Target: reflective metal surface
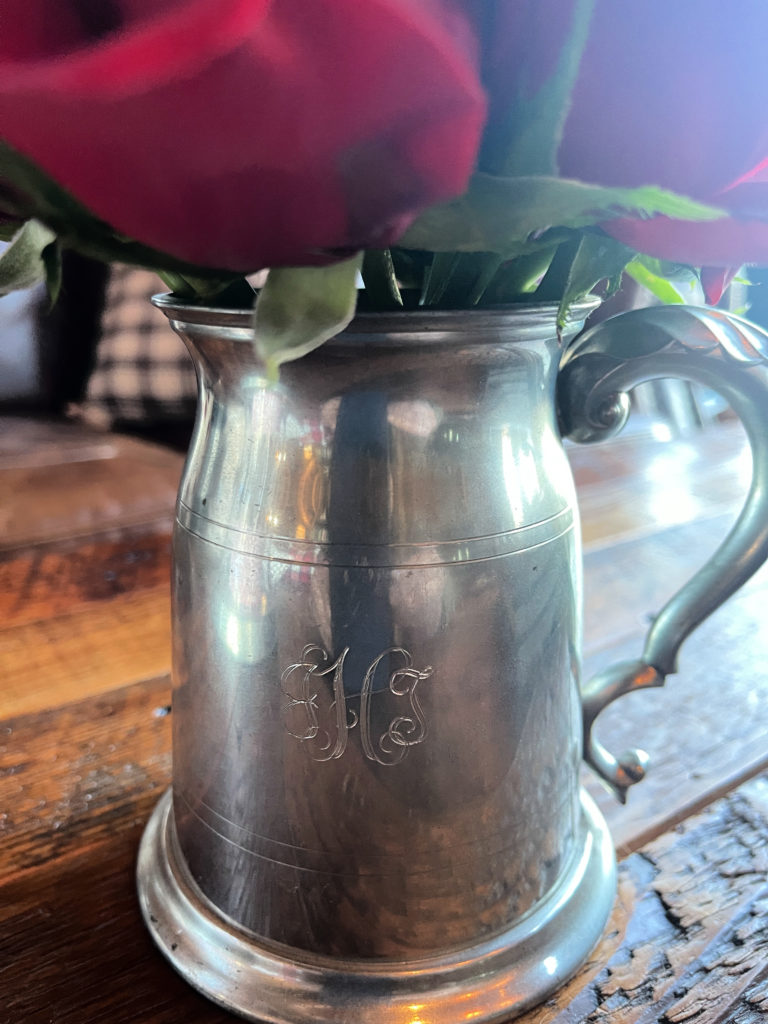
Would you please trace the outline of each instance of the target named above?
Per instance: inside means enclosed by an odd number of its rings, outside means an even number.
[[[194,356],[202,389],[198,420],[181,488],[174,545],[174,813],[159,808],[146,835],[138,874],[142,903],[154,937],[183,974],[217,1001],[257,1020],[389,1022],[433,1021],[500,1020],[546,996],[588,955],[608,917],[614,890],[613,860],[604,824],[580,796],[580,560],[573,484],[556,423],[554,395],[561,350],[554,329],[555,307],[360,317],[341,336],[306,358],[282,367],[279,387],[268,387],[251,345],[249,314],[187,309],[159,301]],[[591,357],[569,381],[569,394],[600,375]],[[587,703],[588,725],[616,690],[602,685]],[[564,334],[573,335],[589,307],[582,306]],[[616,761],[599,764],[610,779]]]
[[[224,919],[193,884],[179,853],[174,833],[169,792],[154,813],[142,841],[139,862],[141,908],[158,947],[186,979],[215,1002],[246,1017],[279,1024],[414,1024],[418,1021],[447,1024],[463,1021],[505,1021],[540,1001],[572,975],[600,935],[614,898],[614,849],[598,811],[587,795],[583,794],[584,838],[568,870],[533,911],[508,929],[479,943],[429,958],[401,962],[315,955],[258,941]]]
[[[678,651],[691,632],[762,566],[768,556],[768,336],[763,330],[739,317],[720,310],[685,306],[672,306],[637,310],[609,319],[583,335],[565,356],[559,378],[558,392],[563,431],[582,443],[601,440],[620,431],[629,415],[628,391],[644,381],[674,376],[698,381],[720,393],[740,418],[748,436],[752,454],[752,483],[742,512],[725,540],[699,572],[655,615],[641,658],[609,667],[583,686],[585,759],[624,802],[628,788],[643,778],[648,757],[641,750],[629,750],[617,758],[591,732],[596,718],[607,705],[628,692],[663,685],[668,674],[676,672]]]

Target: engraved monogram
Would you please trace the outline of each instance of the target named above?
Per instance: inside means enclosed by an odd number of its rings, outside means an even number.
[[[283,705],[286,731],[301,742],[311,744],[312,759],[323,761],[341,758],[347,747],[350,731],[359,726],[362,749],[367,758],[382,765],[393,765],[402,761],[410,748],[423,742],[427,734],[426,720],[416,691],[419,684],[432,675],[433,668],[414,669],[412,656],[405,648],[391,647],[379,654],[367,667],[359,694],[345,693],[344,664],[351,648],[346,647],[335,661],[329,664],[329,655],[320,645],[310,644],[303,649],[301,661],[287,667],[281,675],[281,689],[289,701]],[[395,713],[375,740],[375,706],[400,698],[407,700],[406,713]],[[390,670],[387,687],[375,691],[374,683],[384,660],[401,664]],[[333,698],[323,706],[319,698],[322,688]],[[319,681],[330,677],[331,688],[318,686]],[[359,701],[359,711],[349,705],[354,701]]]

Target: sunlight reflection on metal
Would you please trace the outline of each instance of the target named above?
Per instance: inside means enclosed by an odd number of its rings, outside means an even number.
[[[519,526],[525,522],[525,511],[540,488],[540,471],[537,457],[532,448],[516,447],[508,429],[504,428],[501,433],[502,474],[514,525]]]
[[[651,425],[651,433],[655,439],[664,442],[671,441],[673,436],[672,431],[668,424],[656,421]]]
[[[411,399],[407,401],[399,401],[391,403],[387,412],[387,418],[390,425],[396,429],[415,436],[426,438],[432,434],[440,423],[443,417],[442,410],[436,409],[429,401]]]
[[[240,653],[240,637],[239,618],[234,614],[230,614],[227,619],[226,628],[226,640],[229,650],[237,657]]]
[[[263,617],[266,610],[266,596],[262,595],[260,600],[261,610],[261,615],[250,615],[229,613],[226,618],[224,636],[226,645],[233,657],[243,664],[252,664],[259,660],[263,640],[262,629]]]

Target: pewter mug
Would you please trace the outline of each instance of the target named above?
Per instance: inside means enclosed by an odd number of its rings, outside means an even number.
[[[578,784],[582,754],[620,797],[645,771],[640,751],[614,758],[591,733],[594,719],[607,703],[629,690],[662,684],[686,635],[760,566],[768,552],[768,395],[765,334],[746,322],[716,311],[680,307],[624,314],[573,340],[592,304],[580,304],[558,338],[554,306],[482,311],[361,315],[336,340],[282,369],[279,385],[268,385],[251,344],[249,314],[186,307],[159,297],[157,301],[193,354],[200,383],[199,417],[181,485],[174,542],[174,783],[147,827],[139,860],[141,908],[157,943],[183,975],[215,1001],[248,1017],[282,1024],[491,1021],[507,1019],[543,998],[575,971],[599,939],[615,898],[614,856],[605,822]],[[560,435],[591,441],[620,429],[628,412],[627,391],[644,379],[681,375],[717,387],[744,420],[754,451],[753,485],[741,518],[717,554],[655,620],[642,659],[616,666],[582,687],[580,676],[580,550],[574,486]]]

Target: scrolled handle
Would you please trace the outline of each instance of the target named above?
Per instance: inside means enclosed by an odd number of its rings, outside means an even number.
[[[676,671],[679,648],[692,631],[758,570],[768,557],[768,334],[743,318],[718,310],[688,306],[667,306],[631,311],[606,320],[583,334],[564,356],[558,380],[558,403],[562,433],[575,441],[587,443],[611,437],[624,427],[630,408],[628,392],[641,383],[654,379],[676,377],[699,382],[722,394],[742,421],[752,450],[753,466],[750,490],[736,523],[709,561],[678,591],[653,620],[641,659],[612,666],[588,682],[583,688],[584,758],[624,803],[628,788],[643,777],[648,757],[641,751],[631,751],[618,758],[608,752],[591,732],[596,718],[605,707],[623,694],[647,687],[663,686],[666,676]]]

